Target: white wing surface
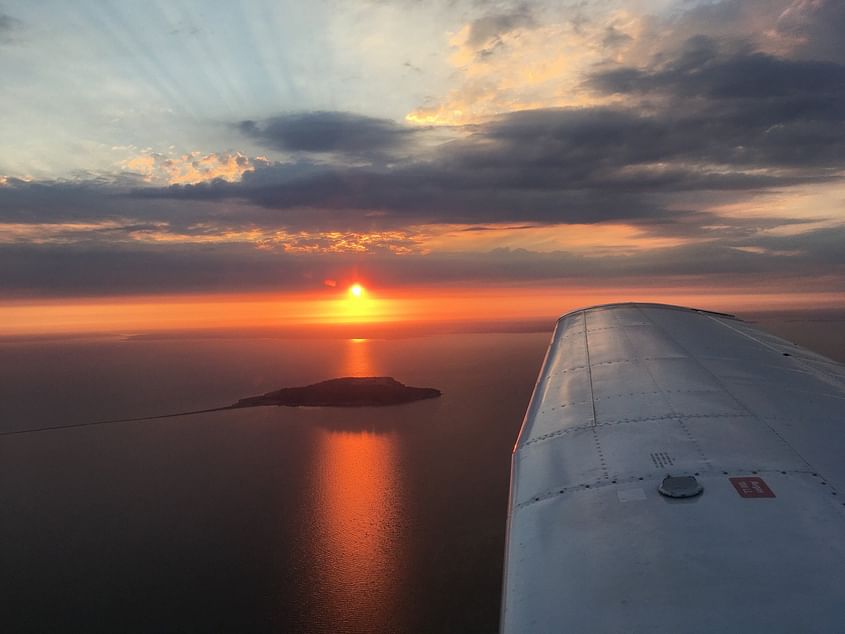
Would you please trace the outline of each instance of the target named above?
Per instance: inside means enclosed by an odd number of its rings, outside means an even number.
[[[503,632],[845,632],[845,367],[726,315],[656,304],[616,304],[580,310],[560,318],[513,454],[502,620]],[[666,489],[676,486],[694,497],[671,498],[657,490],[668,475]]]

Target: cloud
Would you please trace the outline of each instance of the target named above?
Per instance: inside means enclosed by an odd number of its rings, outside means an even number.
[[[622,67],[597,72],[589,78],[589,84],[599,92],[620,94],[638,99],[664,117],[663,131],[671,134],[682,154],[727,164],[771,167],[820,168],[842,169],[845,140],[845,65],[832,62],[785,59],[754,51],[726,51],[715,40],[700,36],[687,41],[674,58],[644,68]]]
[[[376,253],[365,259],[353,253],[313,253],[255,249],[245,244],[108,245],[20,244],[0,248],[0,266],[4,272],[5,296],[39,295],[54,296],[203,292],[270,291],[285,289],[318,289],[325,280],[345,279],[352,269],[378,287],[437,283],[542,283],[598,287],[673,284],[688,288],[717,289],[721,286],[770,287],[786,292],[799,288],[805,291],[845,292],[845,265],[841,257],[841,245],[845,239],[845,226],[792,236],[762,237],[737,243],[727,240],[636,252],[587,254],[558,251],[540,253],[522,249],[501,248],[483,252],[436,252],[398,257],[390,252]]]
[[[601,40],[605,49],[616,49],[632,42],[634,38],[630,35],[620,30],[613,25],[606,26],[604,38]]]
[[[754,51],[725,52],[716,40],[697,35],[686,42],[675,58],[647,69],[623,67],[594,74],[591,78],[592,85],[604,92],[629,93],[661,92],[677,97],[691,97],[711,99],[784,99],[796,96],[809,96],[819,99],[825,98],[840,99],[845,91],[845,66],[833,62],[784,59]]]
[[[23,24],[20,20],[6,13],[0,13],[0,44],[14,41],[16,32],[20,30]]]
[[[256,223],[268,218],[297,229],[329,226],[337,230],[388,229],[410,224],[518,222],[564,223],[594,223],[617,221],[657,226],[688,221],[693,215],[703,219],[707,214],[698,209],[704,195],[717,194],[742,199],[768,189],[835,180],[845,165],[842,135],[829,128],[826,134],[811,134],[818,122],[776,110],[758,121],[748,120],[747,106],[742,104],[714,119],[706,111],[641,113],[633,109],[603,108],[534,110],[508,114],[474,127],[470,135],[448,141],[413,160],[389,166],[351,166],[309,163],[281,163],[258,167],[236,183],[214,182],[157,189],[137,189],[132,197],[212,202],[237,201],[280,213],[247,216]]]
[[[742,201],[777,188],[839,180],[845,165],[845,114],[840,84],[823,77],[843,72],[835,63],[788,62],[758,53],[724,53],[706,40],[684,48],[677,57],[650,68],[599,71],[590,81],[600,90],[635,91],[636,98],[651,99],[649,106],[540,109],[509,113],[470,127],[436,145],[421,146],[397,125],[345,113],[322,113],[318,119],[344,131],[342,143],[320,125],[303,128],[304,140],[286,142],[288,149],[344,147],[347,152],[389,147],[409,157],[393,163],[313,161],[273,162],[233,154],[191,155],[177,160],[157,155],[142,155],[133,166],[147,179],[174,185],[137,187],[138,181],[36,182],[11,181],[0,190],[0,219],[8,222],[122,219],[169,222],[175,231],[186,231],[205,222],[256,227],[262,230],[364,232],[392,231],[414,225],[525,222],[553,224],[622,222],[642,226],[656,233],[676,233],[715,223],[706,202]],[[774,69],[760,74],[762,86],[733,91],[731,82],[750,66]],[[783,94],[780,73],[806,74],[803,93]],[[313,112],[267,120],[314,122]],[[276,139],[269,124],[264,133]],[[619,76],[635,73],[637,80]]]
[[[502,42],[504,36],[518,29],[532,28],[536,26],[536,22],[527,5],[523,5],[511,12],[486,15],[470,22],[466,42],[469,46],[481,49],[480,54],[490,50]]]
[[[414,235],[413,231],[403,231],[355,232],[328,231],[322,232],[311,232],[303,231],[295,232],[277,231],[258,242],[260,248],[268,249],[279,248],[286,253],[299,254],[366,254],[390,253],[396,255],[405,255],[424,252],[421,239]]]
[[[172,157],[158,152],[146,151],[122,162],[122,167],[128,172],[140,175],[145,181],[161,185],[182,184],[190,184],[215,180],[234,181],[240,180],[244,173],[254,170],[256,164],[262,164],[266,162],[264,158],[251,159],[240,152],[210,153],[204,154],[197,151]]]
[[[573,19],[570,8],[553,11],[537,6],[529,11],[524,4],[514,10],[490,13],[466,22],[449,37],[449,62],[454,69],[445,95],[411,110],[405,117],[408,122],[427,125],[461,125],[481,122],[490,117],[514,110],[583,105],[586,93],[577,90],[581,70],[595,63],[608,43],[608,24]],[[617,12],[610,17],[617,46],[625,39],[630,20],[624,12]]]
[[[664,61],[678,59],[678,50],[694,40],[718,42],[723,49],[803,61],[845,63],[845,4],[838,0],[724,0],[713,2],[677,3],[669,10],[647,13],[627,4],[578,2],[566,6],[533,4],[530,13],[502,11],[468,21],[449,38],[449,61],[455,69],[446,94],[419,105],[405,116],[412,123],[457,125],[482,121],[487,117],[521,109],[610,105],[616,102],[610,95],[583,91],[579,83],[598,68],[652,68]],[[751,85],[771,82],[771,77],[759,78],[749,74],[746,78]],[[742,89],[738,84],[730,84],[730,90]]]
[[[795,41],[795,53],[805,58],[834,60],[845,63],[845,41],[842,36],[845,31],[845,5],[837,0],[796,0],[779,15],[776,27],[778,34],[792,37]]]
[[[337,154],[355,157],[370,157],[388,154],[397,150],[405,149],[418,132],[389,120],[342,112],[319,111],[286,114],[259,121],[244,120],[237,125],[240,131],[268,148],[285,152],[303,152],[321,154]]]

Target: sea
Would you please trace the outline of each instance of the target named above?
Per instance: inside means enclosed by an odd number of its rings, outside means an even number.
[[[0,350],[0,432],[218,407],[275,389],[344,376],[392,376],[408,385],[440,388],[443,397],[393,407],[356,409],[263,407],[0,437],[0,627],[6,632],[307,632],[494,632],[498,629],[511,452],[551,335],[553,320],[541,327],[484,328],[485,332],[412,330],[385,337],[351,338],[238,333],[197,333],[1,339]],[[845,311],[741,314],[764,329],[845,362]]]

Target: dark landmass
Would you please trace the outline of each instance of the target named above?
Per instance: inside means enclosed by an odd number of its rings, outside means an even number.
[[[140,417],[104,420],[0,432],[0,436],[4,436],[101,425],[169,418],[258,406],[365,407],[397,405],[441,396],[440,390],[433,388],[424,388],[407,386],[390,377],[346,377],[333,379],[302,387],[284,388],[258,396],[244,398],[231,405],[207,409]]]
[[[441,393],[438,389],[407,386],[390,377],[344,377],[325,381],[302,387],[284,388],[257,396],[240,399],[232,408],[276,405],[285,406],[356,407],[396,405],[420,400],[439,397]]]

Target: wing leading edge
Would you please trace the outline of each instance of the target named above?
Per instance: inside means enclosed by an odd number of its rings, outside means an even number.
[[[559,320],[514,450],[502,614],[502,632],[840,631],[845,619],[845,367],[726,315],[656,304],[617,304],[576,311]],[[684,500],[662,496],[657,489],[666,476],[694,476],[704,493]]]

